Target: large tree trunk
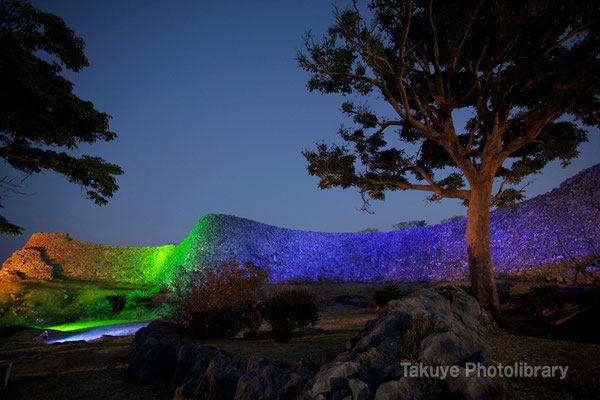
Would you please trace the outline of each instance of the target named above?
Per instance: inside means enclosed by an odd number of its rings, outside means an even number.
[[[501,321],[502,319],[491,259],[489,227],[489,213],[491,198],[492,184],[487,182],[482,184],[471,187],[471,196],[469,202],[466,238],[472,293],[473,295],[483,307],[490,311],[496,320]]]

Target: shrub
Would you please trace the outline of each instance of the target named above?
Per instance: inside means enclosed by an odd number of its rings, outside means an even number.
[[[527,292],[522,294],[514,295],[510,302],[513,305],[520,310],[528,313],[543,314],[545,310],[560,308],[564,303],[564,297],[560,291],[560,288],[556,285],[548,285],[544,286],[537,286],[532,288]]]
[[[441,224],[445,224],[449,222],[454,222],[462,220],[466,218],[466,217],[461,215],[457,215],[446,219],[442,219],[440,223]]]
[[[112,310],[109,300],[100,300],[96,302],[89,304],[85,306],[85,311],[88,316],[93,317],[97,319],[108,316]]]
[[[141,317],[147,314],[152,307],[152,299],[155,294],[153,291],[145,290],[136,290],[127,296],[124,308],[128,310],[132,310],[133,317]]]
[[[402,221],[392,225],[392,229],[399,231],[403,230],[407,230],[419,227],[423,227],[427,225],[425,221],[423,220],[414,220],[410,221]]]
[[[123,295],[110,295],[105,298],[108,302],[109,302],[113,312],[119,312],[123,310],[125,306],[126,302],[127,296]]]
[[[193,335],[199,337],[233,337],[244,330],[257,330],[260,325],[261,320],[256,300],[257,289],[266,277],[265,271],[251,263],[240,264],[234,256],[228,259],[218,261],[214,264],[201,266],[189,272],[185,272],[176,277],[172,282],[173,290],[176,298],[174,306],[174,317]]]
[[[404,361],[417,362],[420,351],[422,340],[433,333],[447,331],[434,319],[425,319],[422,317],[412,317],[403,334],[402,341],[400,345],[394,350],[392,357],[394,362]]]
[[[398,284],[393,284],[391,285],[386,285],[383,289],[375,291],[372,295],[373,301],[376,307],[380,308],[385,306],[389,301],[403,297],[402,296]]]
[[[261,311],[263,318],[271,325],[273,337],[278,341],[287,341],[292,338],[294,329],[312,324],[314,326],[318,318],[318,308],[313,295],[309,293],[307,289],[298,289],[294,290],[284,290],[277,292],[271,297],[264,302]]]

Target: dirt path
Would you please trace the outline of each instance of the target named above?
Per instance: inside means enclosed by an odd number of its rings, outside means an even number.
[[[8,386],[0,391],[0,399],[24,400],[33,399],[39,400],[112,399],[146,399],[151,400],[172,398],[172,393],[139,385],[127,378],[128,349],[133,337],[128,335],[120,337],[107,337],[89,342],[75,342],[48,344],[17,340],[10,341],[5,340],[0,343],[0,358],[13,361],[13,368]]]

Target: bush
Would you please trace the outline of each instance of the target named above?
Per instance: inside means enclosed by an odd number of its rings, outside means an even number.
[[[152,300],[155,294],[155,292],[147,290],[136,290],[127,296],[125,304],[124,309],[131,310],[134,317],[141,317],[147,314],[152,307]]]
[[[105,298],[110,304],[113,312],[119,312],[123,310],[125,306],[126,302],[127,296],[123,295],[110,295]]]
[[[399,231],[403,230],[407,230],[419,227],[423,227],[427,225],[425,221],[423,220],[414,220],[410,221],[402,221],[392,225],[392,229]]]
[[[394,350],[392,357],[394,362],[408,361],[414,363],[418,361],[418,357],[420,353],[422,340],[433,333],[448,331],[443,326],[434,319],[426,319],[422,317],[412,317],[404,332],[401,344],[396,348]]]
[[[466,218],[466,217],[461,215],[457,215],[446,219],[442,219],[440,223],[441,224],[445,224],[449,222],[454,222],[462,220]]]
[[[318,308],[313,295],[309,293],[307,289],[299,289],[295,290],[284,290],[277,292],[271,297],[264,302],[261,311],[263,318],[271,325],[273,337],[278,341],[289,341],[293,336],[293,330],[300,327],[306,326],[310,323],[314,326],[318,318]]]
[[[215,264],[201,266],[189,272],[185,272],[172,280],[173,289],[176,299],[173,310],[174,317],[193,335],[201,338],[210,337],[234,337],[243,330],[256,331],[260,325],[261,320],[256,300],[257,289],[266,277],[265,271],[251,263],[241,264],[234,257],[224,260],[219,260]]]
[[[547,310],[551,310],[560,308],[564,304],[565,300],[557,285],[547,285],[545,286],[537,286],[532,288],[527,292],[522,294],[514,295],[510,302],[513,305],[519,310],[527,313],[542,314]]]
[[[108,316],[112,310],[109,300],[100,300],[96,302],[89,304],[85,306],[85,311],[87,315],[96,319],[102,318]]]
[[[391,285],[386,285],[383,289],[375,291],[372,295],[373,301],[376,307],[380,308],[385,306],[388,302],[392,300],[401,298],[402,294],[400,291],[398,284],[393,284]]]

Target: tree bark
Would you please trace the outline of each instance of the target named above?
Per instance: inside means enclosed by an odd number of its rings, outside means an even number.
[[[477,185],[471,185],[471,194],[469,202],[467,227],[466,238],[472,294],[478,300],[479,304],[491,312],[493,316],[497,321],[501,322],[502,318],[491,259],[489,225],[489,217],[492,187],[492,183],[485,182]]]

